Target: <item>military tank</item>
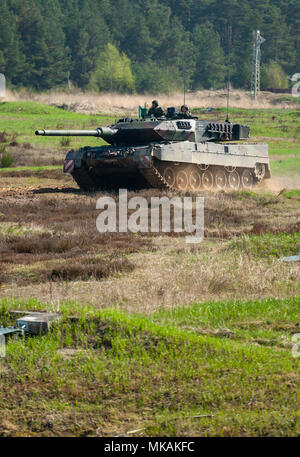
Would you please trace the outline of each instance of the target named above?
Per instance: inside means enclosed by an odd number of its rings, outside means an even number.
[[[182,115],[174,108],[168,108],[166,115],[159,118],[144,116],[139,119],[125,118],[108,127],[100,127],[93,130],[37,130],[35,135],[50,136],[82,136],[102,138],[109,144],[97,147],[84,147],[78,150],[69,151],[64,162],[64,173],[70,173],[80,188],[85,191],[126,187],[133,189],[145,187],[163,188],[184,191],[249,189],[264,179],[270,178],[270,169],[268,153],[268,145],[246,142],[249,138],[250,130],[248,126],[229,122],[215,122]]]

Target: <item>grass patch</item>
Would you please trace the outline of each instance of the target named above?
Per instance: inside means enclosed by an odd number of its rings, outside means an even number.
[[[0,403],[6,421],[1,423],[1,434],[8,436],[54,436],[61,435],[84,436],[110,436],[140,427],[144,436],[275,436],[279,435],[292,436],[299,434],[299,425],[295,408],[297,401],[297,373],[299,361],[291,356],[290,350],[270,348],[255,344],[198,334],[181,328],[174,321],[170,322],[161,315],[152,319],[120,313],[115,310],[95,311],[88,307],[75,309],[78,319],[68,317],[75,304],[65,303],[63,320],[55,326],[50,334],[44,337],[13,341],[7,343],[7,357],[1,361],[2,369]],[[8,307],[14,306],[12,302],[3,301],[1,316],[6,320]],[[196,420],[190,417],[196,415],[209,415]]]
[[[2,102],[0,105],[0,131],[5,131],[6,135],[11,135],[18,131],[18,142],[28,142],[35,145],[62,147],[60,137],[41,137],[35,136],[35,130],[40,129],[88,129],[105,125],[109,125],[113,123],[115,119],[111,116],[99,115],[99,116],[80,114],[62,110],[56,107],[33,102]],[[87,144],[87,138],[74,137],[73,142],[76,147],[81,147]],[[91,146],[105,144],[104,140],[93,138],[89,138],[88,144]]]
[[[289,234],[284,233],[272,234],[267,233],[260,235],[243,236],[240,238],[230,242],[228,248],[229,250],[233,249],[259,258],[268,257],[274,257],[279,258],[285,256],[290,256],[298,254],[300,251],[300,233],[298,230],[297,232]]]
[[[7,168],[11,168],[14,164],[14,159],[12,155],[8,152],[3,152],[0,157],[0,168],[4,169]]]
[[[289,158],[285,159],[277,160],[273,160],[270,162],[271,168],[271,173],[272,173],[278,176],[293,176],[298,175],[300,180],[300,158]]]
[[[299,331],[299,315],[300,297],[294,297],[283,300],[272,299],[245,301],[231,301],[195,303],[185,307],[181,307],[171,310],[160,310],[153,315],[155,322],[161,323],[168,323],[170,325],[186,329],[198,334],[206,334],[220,338],[227,338],[237,340],[245,340],[250,343],[255,343],[268,346],[288,347],[292,347],[292,336]]]
[[[269,152],[272,157],[272,155],[285,156],[299,156],[300,154],[300,141],[293,138],[289,141],[280,140],[276,142],[268,141],[269,147]]]
[[[291,199],[298,199],[296,200],[300,199],[300,190],[285,190],[283,193],[284,197]]]
[[[59,165],[55,165],[53,166],[49,165],[47,166],[28,166],[20,167],[6,168],[2,168],[0,171],[0,173],[10,172],[19,172],[28,171],[33,172],[38,174],[40,172],[48,170],[55,170],[63,168]]]
[[[68,137],[63,137],[60,142],[60,145],[63,147],[69,147],[71,143],[71,139]]]

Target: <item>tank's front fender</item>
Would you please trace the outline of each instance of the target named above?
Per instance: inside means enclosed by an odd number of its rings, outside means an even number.
[[[82,165],[82,161],[86,159],[86,151],[85,151],[81,149],[79,150],[70,150],[67,154],[64,163],[64,172],[67,173],[72,173],[72,171],[76,168],[80,168]]]

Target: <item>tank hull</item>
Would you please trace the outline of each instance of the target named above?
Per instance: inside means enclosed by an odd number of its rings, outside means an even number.
[[[124,187],[130,188],[155,187],[174,189],[185,191],[211,190],[215,188],[221,190],[237,190],[241,188],[250,188],[262,180],[270,178],[270,168],[267,144],[234,143],[227,143],[178,141],[166,143],[155,143],[139,146],[115,146],[87,147],[69,152],[65,158],[64,172],[71,174],[81,189],[85,191],[119,188]]]

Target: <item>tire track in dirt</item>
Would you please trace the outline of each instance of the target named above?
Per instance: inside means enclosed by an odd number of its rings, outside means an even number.
[[[30,186],[25,188],[24,187],[20,188],[12,187],[0,188],[0,199],[6,197],[20,197],[37,195],[42,194],[85,194],[85,193],[76,188],[72,188],[64,186],[52,187],[46,187],[48,188]]]

